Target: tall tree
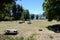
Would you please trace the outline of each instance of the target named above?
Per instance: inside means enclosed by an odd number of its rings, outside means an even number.
[[[0,20],[6,20],[6,19],[10,20],[10,12],[12,9],[13,4],[14,4],[16,3],[14,2],[18,0],[2,0],[0,2]]]
[[[36,19],[40,18],[39,17],[38,13],[36,16]]]
[[[26,20],[30,19],[30,15],[29,10],[25,10],[24,16],[25,20]]]
[[[31,14],[31,19],[34,19],[34,14]]]
[[[14,4],[13,7],[12,11],[13,13],[14,20],[19,20],[21,18],[23,10],[23,7],[19,5]]]
[[[44,14],[46,14],[46,19],[47,17],[48,21],[50,21],[54,19],[56,20],[60,20],[60,0],[44,0],[43,6]]]
[[[5,20],[7,18],[5,17],[10,17],[10,11],[12,6],[15,1],[16,0],[1,0],[0,3],[0,20]]]

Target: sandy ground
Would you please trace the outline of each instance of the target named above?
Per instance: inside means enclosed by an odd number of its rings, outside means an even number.
[[[24,22],[26,23],[19,24],[19,21],[9,21],[3,22],[5,21],[0,22],[0,34],[5,33],[3,32],[7,29],[18,29],[18,33],[19,32],[17,36],[16,34],[17,37],[21,36],[25,36],[23,37],[27,38],[32,35],[34,34],[34,38],[36,38],[36,40],[60,40],[60,33],[54,33],[54,32],[47,29],[46,27],[50,25],[59,24],[60,24],[60,22],[55,21],[49,22],[46,20],[32,20],[31,23],[33,24],[27,24],[28,21]],[[39,31],[39,29],[42,29],[44,31]]]

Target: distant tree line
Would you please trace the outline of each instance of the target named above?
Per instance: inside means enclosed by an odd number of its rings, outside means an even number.
[[[32,19],[33,20],[35,15],[34,14],[30,14],[30,13],[28,9],[24,9],[21,5],[17,4],[16,3],[17,0],[1,0],[0,3],[0,21],[4,21],[17,20],[31,20]],[[36,19],[38,19],[38,15],[36,15]],[[20,0],[20,1],[21,1],[22,0]]]
[[[30,15],[29,10],[22,9],[24,8],[20,5],[16,4],[16,1],[18,0],[1,0],[0,3],[0,21],[4,21],[13,20],[25,20],[30,19]],[[11,11],[13,12],[10,12]],[[12,15],[11,16],[11,14],[12,14]]]

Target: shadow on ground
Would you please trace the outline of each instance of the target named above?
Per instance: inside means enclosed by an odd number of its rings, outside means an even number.
[[[56,25],[48,26],[47,29],[52,31],[56,33],[60,33],[60,24],[54,24]]]
[[[7,34],[3,34],[6,35],[17,35],[17,33],[5,33]]]

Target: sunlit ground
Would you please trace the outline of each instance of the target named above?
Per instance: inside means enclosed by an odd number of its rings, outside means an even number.
[[[60,22],[55,21],[49,22],[46,20],[31,20],[31,24],[27,24],[28,21],[25,21],[25,23],[19,24],[19,21],[9,21],[3,22],[5,21],[0,22],[0,34],[3,34],[6,29],[18,29],[18,33],[19,32],[17,36],[16,34],[17,37],[24,36],[26,38],[34,34],[34,37],[39,40],[45,40],[43,39],[47,40],[49,39],[50,40],[51,40],[50,36],[52,35],[54,38],[54,39],[58,40],[56,39],[60,39],[60,38],[60,33],[55,33],[54,32],[47,29],[46,27],[50,26],[48,25],[60,24]],[[39,29],[42,29],[42,31],[39,31]],[[57,34],[58,34],[59,34],[58,36]],[[57,37],[59,38],[56,38]]]

